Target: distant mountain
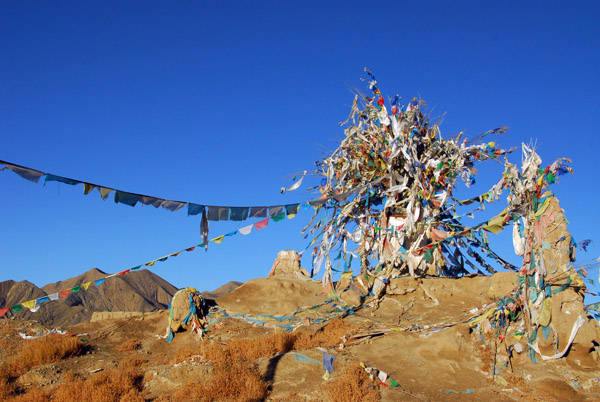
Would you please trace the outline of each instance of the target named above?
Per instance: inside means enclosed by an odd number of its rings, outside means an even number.
[[[234,281],[230,281],[224,285],[212,291],[206,291],[202,292],[203,297],[210,299],[216,299],[219,297],[230,293],[243,284],[243,282]]]
[[[66,298],[43,303],[38,311],[34,313],[27,310],[14,314],[19,318],[35,320],[45,325],[56,326],[72,325],[89,320],[95,311],[125,311],[148,312],[167,308],[170,301],[177,288],[172,285],[157,275],[147,270],[140,270],[121,276],[117,276],[106,279],[100,286],[91,285],[87,290],[69,294]],[[11,280],[0,282],[0,306],[8,306],[64,290],[105,277],[107,273],[95,268],[76,277],[43,286],[41,289],[27,281],[16,282]]]

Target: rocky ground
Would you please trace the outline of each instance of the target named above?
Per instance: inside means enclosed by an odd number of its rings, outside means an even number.
[[[389,378],[381,385],[378,380],[363,384],[384,401],[481,401],[529,400],[534,401],[596,401],[600,386],[600,357],[597,349],[600,332],[596,322],[591,320],[583,326],[565,358],[534,363],[527,354],[514,352],[508,360],[507,347],[525,341],[518,336],[518,328],[508,328],[501,340],[493,333],[473,329],[466,321],[480,313],[501,294],[506,294],[515,283],[512,274],[498,274],[492,277],[479,276],[456,279],[437,278],[417,280],[406,278],[393,280],[386,295],[378,306],[368,304],[358,285],[350,284],[340,295],[347,304],[329,300],[319,283],[287,277],[255,279],[217,298],[204,340],[187,332],[177,333],[170,344],[163,339],[169,316],[168,310],[127,316],[114,315],[106,319],[62,328],[88,345],[85,353],[32,368],[15,379],[17,392],[8,396],[17,400],[36,400],[35,395],[46,398],[73,376],[85,380],[134,360],[142,375],[138,387],[142,399],[114,399],[119,400],[169,400],[170,395],[182,401],[181,391],[199,384],[228,385],[216,383],[215,368],[203,346],[214,344],[226,347],[240,340],[258,340],[272,336],[289,322],[297,342],[251,361],[268,390],[262,399],[276,401],[320,401],[337,400],[327,393],[327,384],[353,380],[344,374],[344,369],[358,363],[383,371],[400,385],[391,388]],[[35,321],[0,320],[0,355],[4,361],[32,340],[21,339],[18,332],[34,335],[49,330]],[[325,380],[322,364],[323,350],[335,356],[334,369],[330,379]],[[299,318],[295,321],[275,320],[272,316],[290,315],[294,310]],[[190,395],[188,400],[213,400]],[[354,314],[348,314],[349,305],[356,306]],[[338,329],[327,332],[329,324]],[[338,400],[353,400],[341,395]]]

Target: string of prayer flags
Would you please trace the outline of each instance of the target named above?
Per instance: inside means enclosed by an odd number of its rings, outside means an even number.
[[[10,170],[26,180],[38,183],[41,177],[45,177],[44,183],[55,182],[71,185],[83,184],[83,193],[87,195],[98,189],[102,199],[106,200],[110,194],[114,192],[114,202],[134,207],[138,203],[168,210],[172,212],[178,211],[187,207],[187,216],[204,215],[208,214],[207,219],[211,221],[242,221],[256,217],[261,218],[277,216],[279,218],[283,210],[286,209],[289,218],[295,216],[294,207],[299,204],[267,206],[218,206],[166,199],[122,190],[56,175],[0,160],[0,165],[5,165],[1,170]],[[289,191],[298,188],[304,176],[287,190]]]

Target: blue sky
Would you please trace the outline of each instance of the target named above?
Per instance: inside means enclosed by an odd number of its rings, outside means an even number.
[[[287,2],[55,2],[4,2],[0,5],[0,159],[60,175],[137,193],[210,205],[274,205],[305,201],[315,196],[303,189],[282,195],[278,189],[291,184],[291,175],[309,169],[336,147],[343,133],[338,123],[347,117],[354,87],[365,91],[363,67],[372,69],[385,96],[400,95],[405,102],[416,96],[427,101],[433,118],[445,115],[441,133],[447,136],[463,131],[471,137],[502,125],[510,126],[509,135],[494,139],[505,148],[533,141],[546,165],[561,156],[572,157],[575,176],[565,177],[551,189],[558,195],[576,240],[591,238],[596,242],[587,253],[579,252],[579,262],[599,258],[598,165],[598,130],[600,51],[600,6],[595,2],[504,2],[490,5],[485,2],[400,2],[310,1],[294,4]],[[98,192],[85,196],[82,188],[57,183],[33,184],[10,172],[0,172],[0,223],[0,279],[28,280],[39,286],[71,277],[95,267],[115,273],[200,242],[200,218],[145,206],[131,207],[100,199]],[[309,243],[299,233],[312,214],[302,210],[295,219],[274,223],[248,236],[234,236],[201,252],[187,253],[154,266],[153,271],[176,285],[211,290],[231,280],[243,281],[267,274],[279,249],[302,250]],[[498,179],[499,166],[483,169],[475,187],[460,194],[480,194]],[[236,223],[211,222],[210,235],[215,237],[255,221]],[[501,234],[494,249],[517,264],[508,236]],[[310,267],[309,257],[303,257],[303,266]],[[598,280],[597,268],[590,273]]]

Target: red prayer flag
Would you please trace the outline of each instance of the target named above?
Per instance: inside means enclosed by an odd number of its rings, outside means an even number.
[[[117,274],[121,276],[130,272],[130,269],[129,269],[122,271]]]
[[[184,250],[190,252],[194,250],[196,246],[193,246]]]
[[[69,294],[71,290],[72,289],[67,289],[69,290],[60,291],[59,293],[60,297],[67,297]]]
[[[378,104],[378,105],[382,106],[384,105],[384,101],[383,97],[380,97],[377,102]]]
[[[2,317],[8,312],[9,308],[7,306],[6,308],[0,309],[0,317]]]
[[[267,218],[258,222],[254,223],[254,227],[255,226],[257,230],[259,230],[267,226],[269,219],[270,218]]]

